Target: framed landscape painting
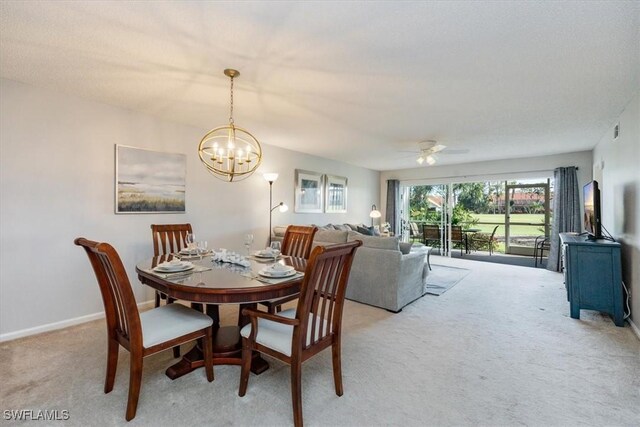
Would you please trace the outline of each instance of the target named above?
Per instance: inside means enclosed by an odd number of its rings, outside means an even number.
[[[325,184],[325,190],[326,194],[325,201],[325,213],[347,213],[347,178],[338,176],[326,175]]]
[[[115,210],[116,214],[131,213],[185,213],[186,165],[186,155],[177,153],[168,153],[120,145],[116,145],[115,190]]]
[[[319,173],[295,169],[295,196],[294,211],[298,213],[323,213],[323,175]]]

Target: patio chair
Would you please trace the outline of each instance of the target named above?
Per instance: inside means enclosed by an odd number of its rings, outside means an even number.
[[[411,221],[409,222],[410,228],[409,227],[410,235],[410,239],[413,243],[416,240],[420,241],[420,242],[424,243],[423,239],[423,235],[420,232],[419,225],[415,222]]]
[[[441,240],[441,231],[439,225],[433,225],[423,224],[423,244],[434,247],[439,247]]]
[[[470,246],[476,250],[480,247],[484,247],[484,245],[487,245],[489,250],[489,254],[491,257],[494,247],[497,242],[495,234],[499,226],[500,225],[496,225],[490,235],[482,233],[477,233],[471,238],[472,245]]]
[[[550,239],[546,236],[537,236],[534,243],[534,251],[535,267],[539,266],[538,265],[538,258],[542,267],[542,261],[544,254],[545,249],[548,253],[550,249]]]

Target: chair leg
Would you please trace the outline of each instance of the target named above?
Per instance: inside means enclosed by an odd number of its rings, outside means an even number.
[[[332,345],[332,352],[333,372],[336,395],[341,396],[343,395],[343,388],[341,366],[341,342],[338,338]]]
[[[302,427],[303,425],[301,380],[302,366],[298,356],[293,359],[291,366],[291,385],[292,399],[294,422],[294,427]]]
[[[252,354],[252,348],[250,343],[248,339],[242,338],[243,345],[242,354],[241,375],[240,379],[239,392],[239,396],[242,397],[246,394],[248,383],[250,371]]]
[[[104,390],[105,393],[108,393],[112,391],[114,384],[117,367],[118,358],[119,350],[119,343],[114,339],[110,338],[108,341],[108,345],[107,366],[105,383]]]
[[[159,307],[160,305],[160,301],[161,297],[159,291],[155,291],[155,308]]]
[[[203,340],[203,348],[205,368],[207,379],[210,383],[214,380],[213,361],[212,349],[213,345],[212,330],[211,328],[207,328],[206,334]],[[174,349],[175,352],[175,346]]]
[[[136,413],[139,395],[140,394],[142,373],[143,361],[142,355],[132,352],[130,358],[130,374],[129,387],[128,400],[126,412],[126,420],[129,421],[135,417]]]

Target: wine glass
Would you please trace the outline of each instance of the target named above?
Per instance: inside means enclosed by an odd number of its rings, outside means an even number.
[[[208,246],[208,242],[205,240],[201,241],[198,241],[197,244],[197,250],[199,254],[200,258],[201,261],[203,257],[203,256],[207,251]]]
[[[185,241],[187,246],[187,249],[190,255],[195,252],[196,248],[196,244],[195,235],[192,233],[187,233],[185,237]]]
[[[273,255],[274,260],[274,264],[276,261],[278,256],[279,256],[281,249],[281,242],[277,241],[273,241],[270,245],[271,251]]]
[[[250,256],[251,246],[254,241],[254,235],[252,234],[246,234],[244,237],[244,245],[246,249],[247,253],[248,256],[249,254]]]

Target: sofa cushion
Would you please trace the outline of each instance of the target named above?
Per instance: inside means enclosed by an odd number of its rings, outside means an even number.
[[[287,227],[285,226],[277,226],[273,227],[273,234],[274,236],[283,237],[285,234]]]
[[[314,237],[314,242],[320,242],[332,244],[337,243],[345,243],[347,240],[347,231],[331,230],[318,230]]]
[[[399,242],[399,250],[400,250],[402,254],[406,255],[406,254],[410,253],[412,245],[414,245],[410,242]]]
[[[336,224],[332,226],[334,229],[342,231],[352,231],[351,227],[349,225],[345,224]]]
[[[369,236],[373,236],[373,231],[367,227],[358,226],[357,228],[357,232],[361,233],[361,234]]]
[[[393,250],[399,250],[399,236],[391,237],[382,237],[370,236],[359,234],[355,232],[349,232],[347,239],[348,242],[356,240],[360,240],[363,242],[363,246],[371,248]]]

